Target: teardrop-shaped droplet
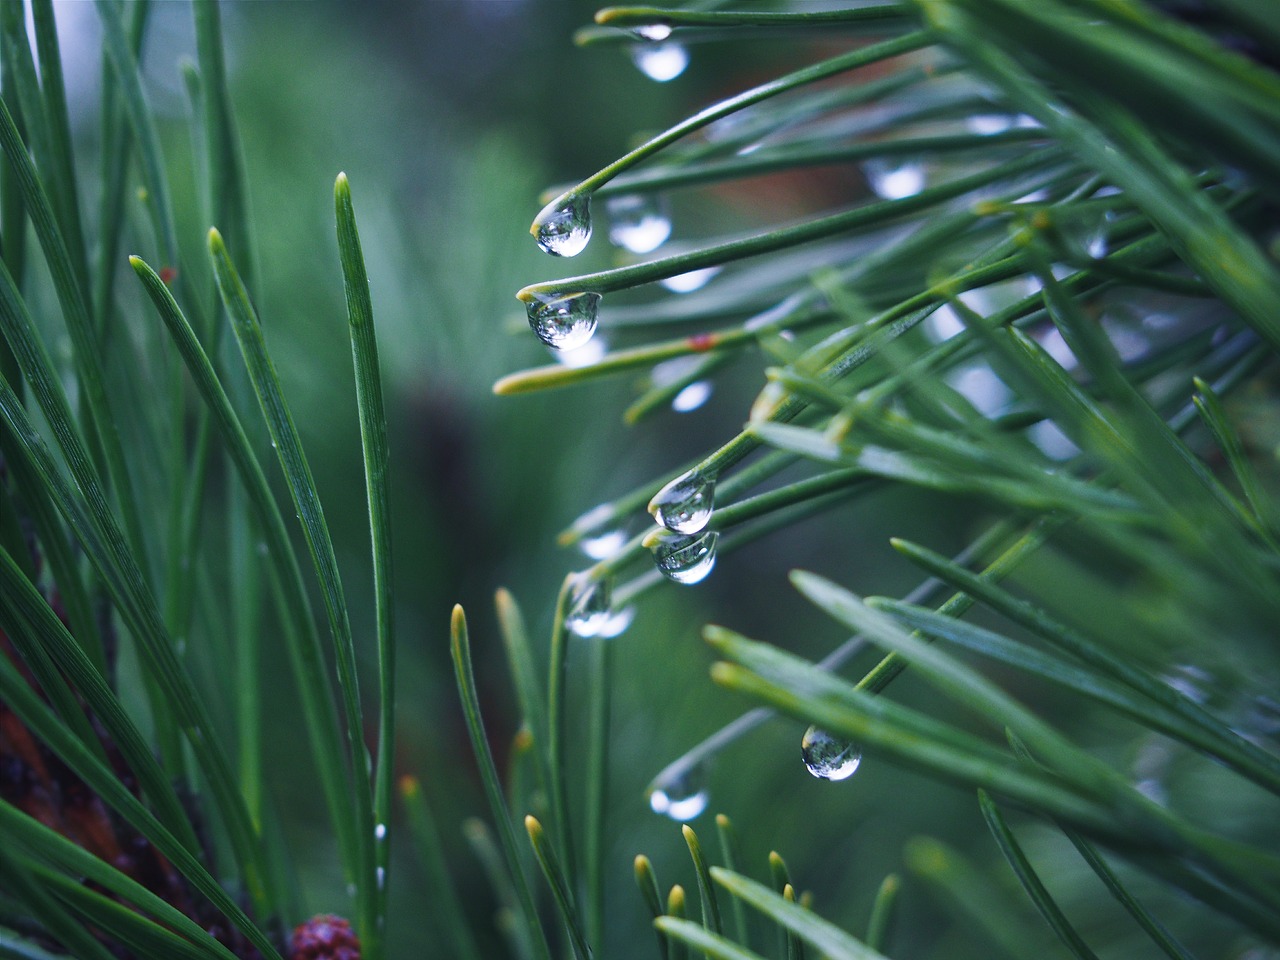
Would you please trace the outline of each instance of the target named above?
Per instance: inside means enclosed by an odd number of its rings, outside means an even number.
[[[617,609],[611,608],[606,617],[599,623],[595,636],[602,639],[613,639],[619,636],[629,628],[635,617],[636,613],[636,606],[632,605]]]
[[[609,239],[611,243],[635,254],[642,254],[654,251],[671,236],[672,224],[664,208],[665,204],[661,196],[653,194],[629,194],[620,196],[609,197],[606,201],[606,209],[609,219]]]
[[[582,552],[588,557],[595,560],[602,560],[616,553],[626,544],[628,537],[625,529],[617,528],[581,538],[578,545]]]
[[[687,534],[697,533],[705,527],[712,513],[715,487],[714,476],[693,469],[665,485],[651,500],[648,509],[660,525],[676,533]]]
[[[703,287],[722,269],[718,266],[714,266],[690,271],[660,280],[660,284],[666,289],[674,293],[690,293]]]
[[[845,780],[855,773],[861,761],[861,752],[854,743],[833,737],[821,729],[811,726],[804,734],[801,744],[803,762],[814,777],[831,781]]]
[[[696,767],[653,786],[649,794],[649,800],[652,811],[682,822],[693,819],[699,815],[707,808],[709,796],[704,784],[704,776],[702,770]]]
[[[673,29],[669,23],[659,22],[632,27],[631,31],[634,35],[643,40],[654,42],[664,41],[671,36]]]
[[[565,619],[565,627],[577,636],[586,638],[597,636],[610,617],[612,604],[612,584],[610,578],[596,579],[584,576],[572,591]]]
[[[689,384],[685,387],[672,399],[671,406],[674,412],[685,413],[695,411],[705,404],[714,391],[712,381],[700,380]]]
[[[600,295],[592,292],[565,295],[561,294],[541,295],[536,293],[527,305],[527,314],[531,328],[543,343],[558,350],[571,350],[581,346],[590,339],[596,328]]]
[[[864,166],[864,172],[870,185],[877,195],[887,200],[900,199],[916,195],[924,189],[926,178],[923,166],[917,162],[902,162],[892,163],[881,160],[870,160]]]
[[[662,574],[674,582],[687,585],[696,584],[708,576],[715,564],[717,543],[719,535],[717,531],[712,530],[693,535],[673,534],[668,532],[665,536],[659,536],[651,548],[657,567]]]
[[[1014,125],[1014,117],[1007,114],[993,114],[974,114],[967,117],[965,121],[966,130],[980,136],[991,136],[1005,131]]]
[[[541,211],[535,222],[537,226],[536,241],[542,250],[555,256],[568,257],[576,256],[586,247],[591,235],[590,198],[588,194],[578,194],[557,206],[554,201]]]
[[[632,58],[638,68],[650,78],[659,82],[668,82],[683,73],[689,62],[689,54],[681,44],[670,42],[637,44],[631,48]]]

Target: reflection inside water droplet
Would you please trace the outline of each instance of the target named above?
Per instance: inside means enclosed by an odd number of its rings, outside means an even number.
[[[715,477],[694,469],[668,483],[652,498],[648,509],[660,525],[671,531],[683,534],[692,534],[702,530],[710,519],[714,503]]]
[[[892,163],[882,160],[870,160],[864,166],[864,172],[871,187],[878,196],[889,200],[906,198],[920,193],[925,185],[925,172],[923,166],[916,162]]]
[[[588,194],[573,196],[560,206],[549,205],[538,215],[536,239],[541,250],[556,256],[567,257],[577,256],[586,246],[592,233]]]
[[[609,238],[611,243],[633,253],[642,254],[654,251],[671,236],[672,224],[664,209],[665,203],[661,196],[653,194],[630,194],[606,199],[606,211],[610,219]]]
[[[580,347],[590,339],[596,328],[600,295],[592,292],[565,295],[559,294],[534,294],[532,299],[527,305],[527,314],[531,328],[543,343],[558,350],[570,350]]]
[[[714,567],[716,550],[719,535],[717,531],[705,531],[694,535],[675,534],[667,532],[657,538],[651,548],[657,567],[662,574],[674,582],[687,585],[695,584],[706,578]]]
[[[689,62],[689,54],[681,44],[669,42],[638,44],[631,48],[631,56],[637,67],[651,79],[660,82],[668,82],[683,73]]]
[[[707,808],[709,796],[704,784],[705,777],[702,770],[696,767],[654,786],[649,795],[650,806],[653,811],[681,822],[690,820],[698,816]]]
[[[690,293],[703,287],[722,269],[718,266],[714,266],[690,271],[660,280],[660,284],[669,291],[675,293]]]
[[[861,753],[855,743],[833,737],[817,727],[811,726],[805,733],[801,741],[802,758],[807,769],[814,777],[831,781],[838,781],[846,779],[854,774],[860,765]]]

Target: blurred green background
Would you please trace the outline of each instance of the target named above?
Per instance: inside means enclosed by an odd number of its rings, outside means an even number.
[[[528,330],[513,292],[528,282],[608,264],[608,245],[598,240],[570,269],[538,252],[527,232],[544,186],[581,178],[627,150],[639,134],[668,125],[721,96],[807,60],[806,41],[695,48],[689,70],[669,84],[655,84],[636,69],[624,47],[574,48],[570,37],[596,7],[580,0],[438,0],[400,3],[231,3],[224,6],[230,72],[258,246],[256,301],[329,513],[356,624],[373,624],[359,439],[331,199],[337,172],[350,177],[371,284],[390,413],[400,654],[400,769],[420,778],[443,833],[458,880],[487,948],[497,951],[492,896],[461,834],[465,817],[486,815],[454,690],[447,649],[451,604],[467,608],[489,731],[501,763],[515,729],[516,710],[493,614],[493,591],[504,585],[520,600],[543,653],[556,591],[566,572],[586,565],[582,555],[555,547],[555,534],[586,509],[663,474],[736,432],[759,382],[758,370],[729,375],[706,406],[685,415],[666,410],[636,428],[621,424],[635,385],[625,378],[551,394],[499,399],[490,390],[497,377],[550,359]],[[713,620],[816,659],[846,638],[786,585],[787,570],[807,567],[864,593],[901,594],[915,579],[886,543],[895,534],[953,551],[976,529],[975,507],[952,502],[942,514],[921,495],[893,491],[770,537],[723,559],[712,578],[692,589],[667,584],[644,599],[635,623],[617,642],[608,841],[607,955],[648,956],[648,921],[630,874],[635,853],[648,852],[663,884],[695,885],[678,826],[648,810],[643,787],[659,769],[749,705],[710,684],[700,625]],[[801,724],[778,719],[724,753],[709,773],[710,807],[693,825],[713,845],[712,813],[729,814],[743,838],[746,871],[763,878],[771,848],[785,855],[799,890],[813,890],[818,911],[858,932],[883,875],[903,869],[903,844],[920,833],[939,836],[985,863],[993,852],[972,795],[870,760],[846,783],[815,781],[800,763]],[[310,910],[345,911],[346,901],[314,782],[290,723],[297,703],[287,692],[268,703],[268,764]],[[161,2],[156,8],[144,59],[176,183],[182,240],[197,263],[207,224],[198,222],[180,60],[195,53],[188,6]],[[864,184],[816,179],[810,182],[767,181],[753,192],[711,191],[676,208],[677,240],[797,215],[814,191],[852,197]],[[94,156],[97,21],[91,4],[61,3],[58,10],[83,156]],[[432,893],[403,842],[393,863],[390,955],[422,956],[433,938]],[[900,904],[895,954],[919,956],[985,952],[979,931],[938,927],[933,894],[910,878]],[[1080,862],[1063,858],[1059,880],[1067,909]],[[993,904],[1014,896],[1002,869],[988,873]],[[570,652],[570,695],[581,702],[580,649]],[[909,703],[925,692],[909,675],[894,688]],[[1112,732],[1102,726],[1084,734],[1104,744]]]

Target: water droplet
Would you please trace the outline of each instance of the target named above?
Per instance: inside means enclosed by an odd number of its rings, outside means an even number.
[[[696,818],[707,808],[709,797],[705,787],[703,772],[696,767],[653,787],[649,795],[650,808],[655,812],[682,822]]]
[[[671,36],[673,28],[669,23],[658,22],[634,27],[630,30],[635,36],[643,40],[654,42],[664,41]]]
[[[570,350],[580,347],[590,339],[596,328],[600,295],[592,292],[571,294],[533,295],[534,299],[527,304],[527,314],[531,328],[544,344],[557,350]]]
[[[971,133],[982,136],[988,136],[1006,131],[1014,125],[1014,118],[1005,114],[974,114],[965,119],[965,126]]]
[[[609,619],[612,605],[612,582],[609,578],[597,579],[583,574],[573,589],[570,598],[565,620],[565,627],[577,636],[586,638],[596,636]]]
[[[661,196],[653,194],[630,194],[610,197],[606,201],[606,211],[610,219],[609,234],[610,242],[632,253],[642,254],[654,251],[671,236],[672,224],[664,208],[665,204]]]
[[[584,537],[579,542],[579,546],[583,553],[592,559],[601,560],[613,555],[624,546],[628,538],[625,529],[620,528],[613,530],[607,531],[591,537]]]
[[[708,576],[715,564],[715,553],[719,535],[717,531],[712,530],[693,535],[673,534],[665,531],[656,540],[651,548],[657,567],[662,574],[674,582],[687,585],[696,584]]]
[[[846,779],[855,773],[861,763],[861,752],[854,743],[833,737],[819,728],[812,726],[805,732],[801,742],[802,756],[805,766],[814,777],[831,781],[838,781]]]
[[[711,515],[714,501],[715,476],[696,470],[691,470],[665,485],[651,500],[648,509],[660,525],[673,532],[684,534],[692,534],[704,529]]]
[[[536,220],[537,226],[536,241],[542,250],[555,256],[574,257],[586,247],[591,235],[590,200],[589,194],[573,195],[560,206],[556,206],[554,201],[541,211]]]
[[[357,895],[357,885],[353,882],[349,882],[346,886],[346,892],[348,897],[353,898]]]
[[[659,282],[666,289],[674,293],[690,293],[703,287],[722,269],[718,266],[714,266],[690,271],[663,279]]]
[[[380,823],[375,826],[374,835],[376,841],[381,841],[385,839],[387,835],[387,828],[385,824]]]
[[[638,45],[631,47],[631,55],[636,66],[651,79],[660,82],[668,82],[683,73],[689,62],[689,55],[683,46],[677,43],[663,42]]]
[[[864,172],[870,185],[877,195],[887,200],[900,199],[916,195],[925,188],[925,169],[917,162],[892,163],[882,160],[871,160],[864,164]]]
[[[376,885],[379,890],[384,888],[386,880],[386,869],[380,866],[376,867],[375,874]]]
[[[596,637],[603,639],[613,639],[619,636],[629,628],[635,617],[636,613],[635,605],[631,605],[618,610],[611,609],[606,617],[597,628]]]
[[[694,411],[704,405],[713,393],[713,386],[710,381],[702,380],[689,384],[674,397],[671,404],[673,411],[685,413]]]

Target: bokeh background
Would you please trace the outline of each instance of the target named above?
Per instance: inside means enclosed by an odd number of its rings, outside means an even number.
[[[419,0],[415,2],[224,4],[230,73],[258,243],[256,302],[309,453],[343,560],[355,624],[372,624],[359,442],[331,200],[335,174],[350,176],[369,271],[390,409],[400,650],[400,768],[420,778],[444,837],[459,888],[489,955],[500,955],[492,895],[461,833],[465,818],[486,815],[454,690],[447,649],[449,608],[458,601],[468,610],[489,731],[501,760],[516,729],[516,710],[493,614],[494,589],[508,587],[521,603],[543,653],[558,584],[586,558],[555,545],[555,534],[586,509],[665,473],[737,432],[760,381],[759,367],[730,371],[707,403],[689,414],[665,410],[635,428],[621,422],[636,383],[625,378],[543,395],[498,399],[490,389],[497,377],[550,359],[527,329],[514,290],[567,269],[539,252],[527,232],[545,186],[581,178],[627,150],[635,140],[723,96],[812,59],[816,39],[696,48],[683,75],[661,85],[641,74],[622,45],[578,50],[570,40],[596,6],[579,0]],[[647,956],[654,946],[631,872],[635,853],[649,854],[663,883],[695,884],[678,825],[649,811],[643,787],[668,762],[750,706],[710,684],[700,626],[711,620],[817,659],[846,637],[792,592],[784,577],[794,566],[815,570],[864,594],[904,592],[915,582],[886,541],[899,534],[951,551],[973,532],[974,514],[955,502],[942,514],[917,495],[888,492],[725,556],[711,578],[694,588],[667,585],[645,597],[633,627],[617,640],[608,839],[607,956]],[[821,913],[859,933],[884,874],[903,869],[903,846],[915,835],[939,836],[985,863],[993,853],[972,796],[870,760],[845,783],[815,781],[800,762],[801,724],[778,719],[725,752],[707,775],[711,804],[693,826],[713,843],[712,813],[729,814],[743,839],[745,869],[763,879],[769,850],[778,850]],[[289,733],[295,702],[286,690],[268,706],[270,767],[308,909],[344,912],[346,901],[305,752]],[[756,180],[749,191],[726,188],[673,199],[677,240],[779,221],[859,194],[866,185],[853,173]],[[197,252],[209,224],[199,223],[180,61],[195,52],[187,5],[156,4],[145,56],[150,98],[163,117],[167,160],[188,195],[178,198],[183,242]],[[98,23],[91,4],[58,4],[77,132],[89,157],[97,146]],[[433,940],[435,899],[406,843],[397,842],[389,933],[393,956],[426,956]],[[894,944],[900,956],[984,952],[980,931],[936,922],[945,905],[908,877]],[[609,247],[599,238],[567,273],[609,264]],[[570,695],[581,702],[580,649],[570,659]],[[909,703],[924,693],[908,675],[894,692]],[[1013,895],[992,870],[992,904]]]

